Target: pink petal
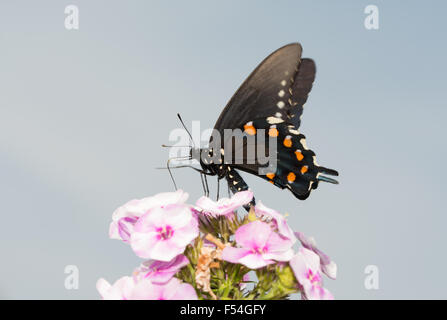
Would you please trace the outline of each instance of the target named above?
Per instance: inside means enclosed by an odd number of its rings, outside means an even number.
[[[143,262],[140,267],[134,272],[136,279],[143,279],[147,278],[152,282],[156,284],[162,284],[168,282],[180,269],[189,264],[187,257],[181,254],[177,256],[169,262],[157,261],[156,260]]]
[[[337,265],[323,252],[317,248],[315,241],[312,237],[306,237],[303,233],[299,232],[295,232],[296,236],[304,247],[315,252],[320,258],[321,269],[328,277],[332,279],[336,279],[337,269]]]
[[[182,190],[178,190],[174,192],[172,192],[160,193],[150,198],[147,198],[146,205],[156,207],[154,206],[158,206],[162,207],[165,206],[172,204],[180,204],[185,203],[189,196],[188,193],[187,193]]]
[[[147,233],[134,232],[131,236],[130,241],[131,247],[137,256],[148,259],[156,259],[152,255],[153,248],[158,241],[158,233],[155,232]]]
[[[191,210],[188,206],[180,204],[174,204],[161,208],[154,208],[142,216],[135,225],[134,231],[131,235],[130,242],[132,248],[139,257],[164,261],[169,261],[179,254],[183,252],[185,248],[192,240],[198,236],[198,225],[197,221],[194,217]],[[160,231],[169,227],[172,231],[171,238],[165,239],[160,237]]]
[[[249,254],[251,254],[251,250],[250,250],[243,248],[237,248],[228,246],[223,249],[222,254],[222,259],[229,262],[234,263],[239,263],[240,259]]]
[[[113,239],[120,239],[126,241],[128,241],[133,230],[133,226],[139,218],[154,208],[159,208],[174,204],[181,204],[185,202],[188,197],[188,194],[180,190],[175,192],[163,193],[154,196],[141,199],[136,199],[132,200],[115,210],[115,211],[112,215],[112,222],[109,228],[109,236]]]
[[[271,260],[282,261],[282,262],[286,261],[290,261],[294,255],[294,253],[292,249],[288,249],[288,250],[280,252],[275,252],[263,254],[263,258],[267,260]]]
[[[165,217],[166,217],[166,213],[164,209],[158,208],[154,208],[142,216],[135,225],[134,230],[134,232],[153,232],[159,227],[161,227],[166,226]]]
[[[96,288],[100,294],[103,299],[104,299],[105,296],[107,296],[109,289],[110,291],[111,286],[109,282],[102,278],[101,278],[97,281],[96,286]]]
[[[247,191],[241,191],[236,193],[232,196],[231,200],[233,203],[238,205],[239,207],[248,204],[253,198],[253,192],[249,190],[245,190]]]
[[[230,198],[221,198],[216,202],[212,200],[207,197],[202,197],[197,200],[196,205],[205,212],[215,216],[226,215],[231,213],[236,210],[240,207],[250,202],[253,197],[253,193],[248,190],[246,191],[242,191],[235,194]]]
[[[334,298],[332,294],[326,289],[318,285],[313,285],[309,283],[304,286],[303,287],[305,298],[311,300],[334,300]]]
[[[183,283],[178,286],[174,292],[174,293],[175,294],[170,297],[171,300],[197,300],[197,294],[194,288],[190,284],[186,283]]]
[[[165,207],[164,215],[164,219],[165,223],[174,229],[177,229],[189,226],[193,223],[193,215],[192,211],[190,207],[185,205],[170,205]]]
[[[300,248],[298,252],[290,261],[290,265],[299,283],[302,285],[308,281],[307,275],[309,270],[311,270],[313,274],[317,274],[320,270],[320,264],[319,257],[312,251],[305,248]]]
[[[163,294],[163,285],[159,285],[151,283],[148,279],[144,279],[137,283],[135,287],[132,291],[129,297],[129,300],[160,300],[160,298]]]
[[[130,277],[125,276],[119,279],[111,286],[107,281],[102,278],[98,280],[96,285],[97,289],[101,296],[105,300],[124,300],[128,298],[135,285],[134,280]]]
[[[244,265],[251,269],[256,269],[264,267],[268,265],[268,264],[275,263],[271,260],[268,260],[264,258],[262,254],[256,253],[250,253],[239,259],[239,263]]]
[[[292,248],[293,244],[294,243],[290,240],[282,237],[275,232],[271,232],[266,244],[267,250],[268,253],[281,252],[286,251]]]
[[[337,275],[337,265],[335,264],[336,263],[332,261],[328,264],[321,265],[322,272],[328,276],[330,278],[335,280]]]
[[[280,234],[284,237],[289,239],[294,243],[296,240],[296,238],[293,232],[293,231],[287,223],[287,221],[285,217],[281,214],[275,210],[271,209],[267,207],[259,201],[256,205],[255,207],[255,211],[258,216],[267,217],[273,219],[278,230],[279,234]]]
[[[197,225],[195,224],[191,224],[190,226],[186,226],[183,228],[175,230],[173,235],[171,239],[168,239],[176,246],[181,247],[185,247],[199,235],[199,230]]]

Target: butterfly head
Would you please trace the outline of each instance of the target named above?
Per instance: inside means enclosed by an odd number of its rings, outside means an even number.
[[[217,174],[219,166],[222,162],[220,158],[216,158],[216,155],[214,153],[212,148],[194,148],[192,147],[190,151],[190,155],[191,159],[198,161],[203,170],[208,172],[209,173],[213,174]]]

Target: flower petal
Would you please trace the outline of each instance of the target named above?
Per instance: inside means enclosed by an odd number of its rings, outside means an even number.
[[[289,264],[293,271],[299,283],[303,285],[308,281],[309,281],[307,277],[309,270],[314,274],[318,274],[320,270],[320,264],[319,257],[312,251],[305,248],[300,248],[297,254],[291,259]]]
[[[173,293],[175,294],[170,297],[171,300],[196,300],[198,299],[197,294],[193,286],[187,283],[181,283],[176,289]]]
[[[275,210],[269,208],[259,201],[255,207],[255,211],[257,215],[263,217],[267,217],[273,219],[278,230],[279,234],[288,239],[290,239],[294,243],[296,242],[296,238],[292,230],[288,224],[286,218],[281,214]]]
[[[334,298],[330,291],[318,285],[313,285],[309,282],[304,286],[303,287],[304,294],[306,299],[311,300],[334,300]]]
[[[270,226],[266,223],[257,220],[246,224],[245,224],[238,228],[235,234],[235,238],[237,243],[243,247],[255,250],[262,249],[266,244],[272,232]]]
[[[175,258],[168,262],[154,260],[150,260],[145,262],[141,264],[139,268],[135,270],[134,274],[137,280],[148,278],[152,282],[156,284],[163,284],[169,281],[180,269],[189,264],[187,257],[181,254],[175,257]]]
[[[337,265],[334,263],[336,262],[331,261],[329,264],[321,265],[322,272],[328,276],[330,278],[335,280],[337,275]]]
[[[294,253],[292,249],[288,249],[288,250],[280,252],[275,252],[263,254],[264,259],[270,260],[283,261],[290,261],[294,255]]]
[[[163,293],[164,286],[162,285],[154,284],[150,281],[148,279],[144,279],[144,280],[139,281],[134,288],[129,296],[129,300],[160,300],[160,297],[162,297]]]
[[[196,206],[203,210],[206,213],[208,213],[214,216],[217,216],[230,214],[242,206],[249,203],[253,197],[253,193],[248,190],[245,191],[237,192],[230,198],[221,198],[216,202],[207,197],[200,197],[196,203]]]
[[[239,259],[239,263],[244,265],[251,269],[256,269],[264,267],[270,264],[275,263],[271,260],[265,259],[263,255],[258,253],[250,253]]]
[[[126,300],[129,296],[135,285],[133,278],[125,276],[119,279],[111,286],[106,280],[102,278],[98,280],[96,285],[97,289],[101,296],[105,300]]]
[[[337,269],[336,263],[332,261],[329,256],[328,256],[323,252],[317,248],[315,240],[311,237],[306,237],[303,233],[299,232],[295,232],[295,235],[301,243],[305,248],[314,251],[320,258],[320,262],[322,271],[331,279],[336,279]]]
[[[268,239],[267,240],[267,245],[266,243],[268,253],[281,252],[286,251],[292,248],[293,244],[294,243],[290,240],[286,238],[282,237],[275,232],[271,232]]]
[[[222,254],[222,259],[229,262],[234,263],[239,263],[240,259],[241,259],[245,256],[251,253],[251,250],[248,250],[244,248],[237,248],[228,246],[223,249]]]

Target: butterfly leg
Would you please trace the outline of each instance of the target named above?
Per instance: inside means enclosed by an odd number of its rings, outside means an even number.
[[[217,192],[216,201],[220,200],[219,199],[220,189],[220,179],[221,178],[217,177]]]
[[[205,183],[206,191],[206,197],[209,197],[209,187],[207,177],[207,175],[203,175]]]
[[[249,190],[249,188],[245,181],[243,179],[238,172],[233,169],[231,169],[226,175],[225,177],[228,183],[229,188],[233,194],[238,192],[243,191]],[[247,213],[250,209],[250,205],[251,206],[256,204],[255,199],[254,197],[251,202],[243,207],[247,210]]]
[[[204,195],[206,194],[206,190],[204,180],[204,176],[201,172],[200,174],[201,182],[204,194]]]

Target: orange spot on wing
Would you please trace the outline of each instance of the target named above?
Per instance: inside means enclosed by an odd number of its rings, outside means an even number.
[[[284,146],[290,148],[292,146],[292,142],[291,138],[285,138],[283,142]]]
[[[304,157],[301,151],[297,150],[296,152],[295,150],[295,154],[298,161],[304,160],[303,159]]]
[[[301,173],[303,174],[307,172],[308,170],[308,166],[303,166],[301,169]]]
[[[268,181],[272,184],[273,184],[275,183],[271,180]]]
[[[295,181],[296,177],[296,175],[292,172],[290,172],[287,177],[288,182],[291,183]]]
[[[273,179],[275,177],[275,173],[269,173],[265,175],[270,179]]]
[[[247,124],[245,125],[244,126],[244,131],[249,135],[255,135],[256,133],[256,129],[253,125]]]

